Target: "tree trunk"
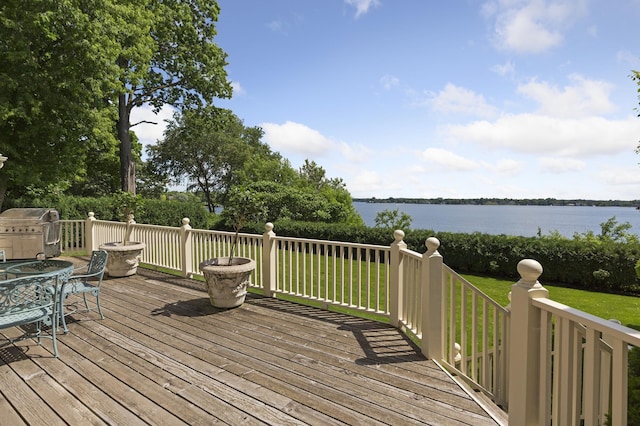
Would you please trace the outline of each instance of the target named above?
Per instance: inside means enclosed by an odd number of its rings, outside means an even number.
[[[132,144],[130,132],[130,112],[131,110],[127,104],[127,94],[120,94],[118,98],[118,103],[119,117],[116,125],[118,138],[120,142],[121,184],[121,189],[132,194],[136,195],[135,170],[135,163],[132,152]]]
[[[4,176],[0,177],[0,212],[2,209],[2,207],[4,203],[7,187],[8,179],[5,174]]]

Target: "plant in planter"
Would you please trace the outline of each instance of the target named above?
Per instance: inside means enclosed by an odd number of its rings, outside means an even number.
[[[225,205],[222,215],[233,224],[235,233],[228,257],[221,257],[205,260],[199,265],[204,275],[211,303],[214,307],[223,308],[231,308],[239,306],[244,302],[252,273],[256,267],[255,260],[248,258],[235,256],[240,230],[248,220],[259,220],[261,214],[264,210],[255,193],[247,188],[235,187],[231,191],[229,199]]]
[[[130,238],[134,222],[134,212],[141,212],[143,209],[143,201],[141,197],[124,191],[120,191],[114,195],[114,203],[121,219],[126,222],[125,232],[121,241],[101,244],[99,248],[108,252],[109,254],[107,262],[106,273],[111,277],[123,277],[135,274],[141,258],[142,251],[146,246],[144,242],[131,242]]]

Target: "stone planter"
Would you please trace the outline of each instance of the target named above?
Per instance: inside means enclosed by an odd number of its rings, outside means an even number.
[[[236,257],[232,258],[231,266],[229,263],[229,258],[223,257],[205,260],[200,264],[200,268],[204,275],[206,282],[211,303],[214,307],[221,308],[231,308],[239,306],[244,302],[249,284],[251,274],[256,267],[256,262],[250,258]]]
[[[125,244],[121,242],[113,242],[100,245],[99,248],[108,252],[108,257],[106,269],[107,275],[111,277],[125,277],[135,274],[141,258],[142,250],[147,246],[142,242],[128,242]]]

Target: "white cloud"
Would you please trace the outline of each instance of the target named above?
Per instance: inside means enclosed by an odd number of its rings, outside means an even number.
[[[474,161],[458,155],[450,151],[438,148],[428,148],[421,153],[422,158],[426,161],[437,166],[441,166],[444,170],[451,171],[467,171],[479,168],[479,164]]]
[[[365,170],[360,170],[348,179],[348,188],[351,194],[357,197],[369,197],[373,195],[381,197],[390,196],[390,194],[397,194],[399,190],[401,190],[406,183],[401,181],[401,179],[395,180],[382,175],[375,171],[369,169]]]
[[[491,67],[491,70],[501,76],[512,75],[515,73],[515,65],[512,61],[508,61],[503,64],[498,64]]]
[[[268,23],[267,24],[267,28],[274,32],[285,33],[284,26],[283,22],[279,20],[275,20]]]
[[[543,157],[538,160],[541,167],[543,171],[549,172],[553,174],[560,174],[572,172],[578,172],[584,170],[586,167],[586,163],[583,161],[575,159],[567,158]]]
[[[640,174],[637,167],[623,167],[625,168],[607,166],[602,170],[597,173],[597,177],[605,183],[614,186],[628,186],[626,185],[640,186]],[[637,191],[634,197],[637,198]]]
[[[259,125],[264,131],[264,141],[270,145],[274,150],[282,153],[285,157],[290,153],[313,156],[321,155],[335,148],[335,143],[321,134],[321,133],[302,124],[290,121],[286,121],[284,124],[268,123],[263,123]]]
[[[481,117],[493,117],[496,113],[496,109],[487,103],[482,95],[478,94],[471,90],[448,83],[443,90],[437,93],[429,93],[427,101],[425,103],[430,106],[433,110],[448,113],[463,113]]]
[[[637,136],[640,132],[640,120],[632,116],[626,119],[610,120],[600,117],[592,117],[564,119],[533,114],[503,115],[493,122],[486,121],[477,121],[463,125],[451,125],[442,129],[451,142],[464,142],[478,144],[486,147],[505,149],[517,152],[534,153],[550,156],[575,157],[582,157],[598,155],[609,155],[624,152],[632,153],[637,144]]]
[[[380,78],[380,82],[384,88],[386,90],[390,90],[395,87],[399,86],[399,79],[396,77],[392,75],[384,75],[384,76]]]
[[[562,44],[564,39],[564,32],[577,17],[582,16],[585,11],[585,0],[490,0],[484,4],[483,10],[488,17],[495,18],[495,41],[499,48],[514,51],[520,53],[540,53]]]
[[[148,145],[155,144],[159,140],[164,139],[164,131],[167,125],[166,120],[172,120],[175,109],[169,105],[164,105],[157,115],[153,113],[153,107],[146,105],[132,109],[130,120],[132,124],[141,123],[131,128],[145,148]]]
[[[344,0],[347,5],[354,6],[356,9],[356,13],[355,17],[357,18],[362,15],[367,13],[370,8],[379,6],[381,4],[379,0]]]
[[[362,145],[352,146],[344,142],[337,143],[337,148],[341,153],[344,158],[353,163],[362,163],[368,161],[372,155],[372,151],[367,147]]]
[[[608,99],[613,85],[607,82],[587,79],[574,73],[568,77],[572,84],[561,88],[553,86],[546,82],[531,81],[518,87],[517,92],[541,104],[537,112],[546,115],[560,117],[578,117],[605,114],[615,110],[615,105]]]
[[[247,93],[245,91],[244,89],[239,82],[235,81],[231,81],[230,83],[233,91],[233,95],[236,96],[241,96]]]
[[[523,165],[521,162],[511,159],[502,159],[493,164],[483,164],[487,169],[493,172],[497,173],[501,175],[507,175],[512,176],[517,174],[522,171]]]
[[[616,53],[616,58],[619,63],[622,63],[631,67],[640,67],[640,56],[636,53],[627,50],[623,50]]]

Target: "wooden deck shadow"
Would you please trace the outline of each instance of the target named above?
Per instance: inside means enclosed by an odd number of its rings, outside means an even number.
[[[365,356],[356,360],[356,364],[363,365],[372,365],[422,361],[426,359],[422,354],[419,347],[405,335],[390,325],[376,321],[278,299],[248,292],[245,303],[254,305],[288,314],[325,322],[336,325],[339,330],[346,330],[351,332],[362,349]],[[211,305],[208,296],[169,303],[151,312],[152,315],[197,317],[230,312],[243,307],[228,309],[215,308]],[[168,275],[158,271],[142,270],[141,274],[155,280],[159,280],[179,286],[206,291],[205,283],[198,281]]]
[[[350,331],[364,352],[364,357],[357,359],[355,364],[364,365],[373,365],[423,361],[427,359],[422,355],[419,347],[400,331],[390,325],[368,319],[356,317],[341,313],[294,303],[274,298],[268,298],[256,295],[247,296],[247,303],[293,315],[298,315],[303,317],[334,324],[338,326],[338,330]]]

